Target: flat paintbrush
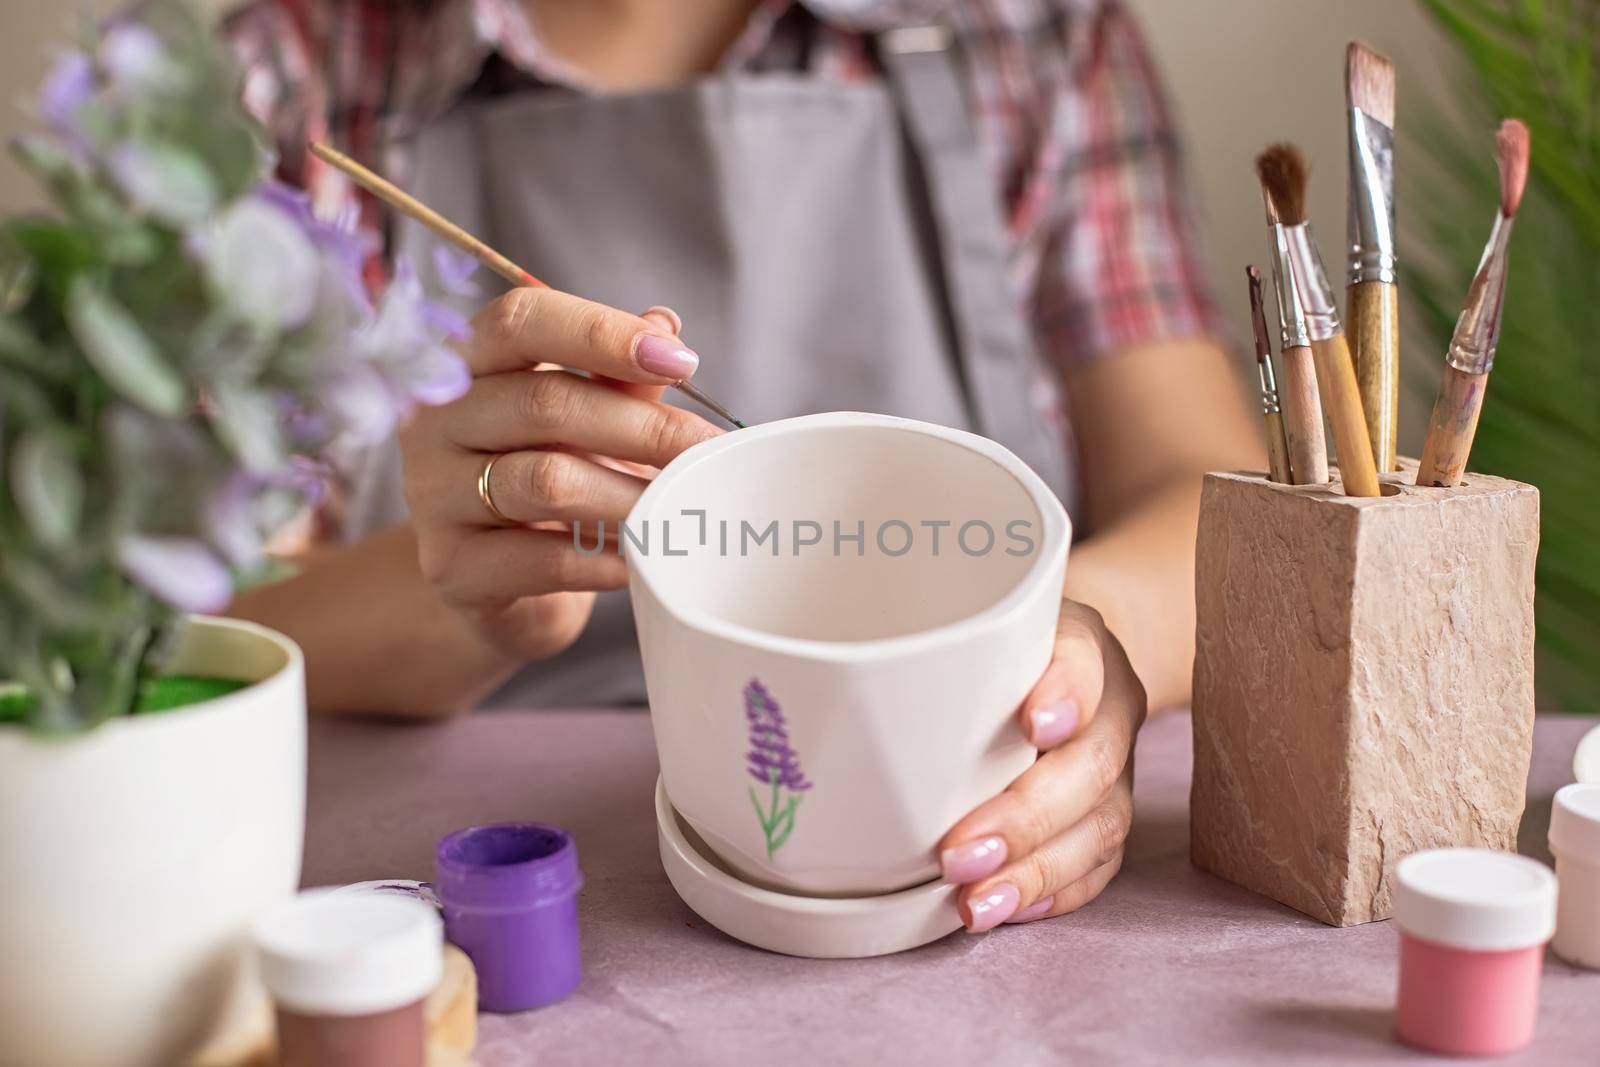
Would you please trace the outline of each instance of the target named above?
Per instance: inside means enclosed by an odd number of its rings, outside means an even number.
[[[1396,470],[1399,374],[1399,338],[1393,154],[1395,115],[1395,71],[1391,61],[1360,42],[1352,42],[1347,49],[1346,76],[1349,134],[1348,237],[1349,242],[1347,312],[1350,344],[1377,471]]]
[[[1322,405],[1318,393],[1314,360],[1304,313],[1296,295],[1293,270],[1284,229],[1263,182],[1262,191],[1269,237],[1269,251],[1280,331],[1280,356],[1282,363],[1284,386],[1281,396],[1289,451],[1291,476],[1295,484],[1323,484],[1330,481]]]
[[[1500,188],[1500,203],[1491,234],[1479,263],[1447,351],[1446,366],[1431,417],[1416,480],[1419,486],[1457,486],[1468,460],[1497,344],[1508,263],[1509,239],[1527,180],[1530,146],[1529,130],[1520,120],[1508,119],[1501,124],[1495,141]]]
[[[1270,480],[1288,484],[1291,480],[1290,458],[1271,359],[1271,352],[1264,312],[1261,274],[1253,264],[1246,267],[1252,323],[1266,435]]]
[[[1305,206],[1307,179],[1306,165],[1300,151],[1290,144],[1273,145],[1258,158],[1258,171],[1282,226],[1287,244],[1297,298],[1304,313],[1313,352],[1319,389],[1332,428],[1345,494],[1360,497],[1377,497],[1380,491],[1362,409],[1360,394],[1347,343],[1324,266],[1310,229]]]
[[[474,257],[515,286],[549,288],[546,284],[477,237],[449,220],[366,167],[326,144],[311,144],[312,153],[347,176],[376,197],[420,223],[438,235]],[[737,428],[746,428],[746,424],[734,416],[724,407],[687,380],[672,382],[673,387]]]

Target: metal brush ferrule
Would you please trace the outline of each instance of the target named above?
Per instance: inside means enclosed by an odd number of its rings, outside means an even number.
[[[1295,292],[1304,315],[1308,334],[1312,341],[1327,340],[1341,331],[1342,327],[1332,288],[1328,280],[1309,222],[1282,227],[1287,242]]]
[[[1270,357],[1263,357],[1258,359],[1258,366],[1263,414],[1269,414],[1280,413],[1281,407],[1272,364]]]
[[[1487,373],[1492,367],[1499,332],[1508,264],[1508,251],[1513,219],[1497,213],[1493,229],[1474,276],[1447,351],[1447,363],[1458,370],[1475,374]]]
[[[1269,225],[1269,251],[1280,332],[1281,348],[1309,347],[1310,340],[1304,315],[1295,296],[1292,265],[1289,256],[1287,239],[1282,225]]]
[[[1393,164],[1394,129],[1358,108],[1351,108],[1349,125],[1348,280],[1350,284],[1374,281],[1392,283],[1397,282]]]

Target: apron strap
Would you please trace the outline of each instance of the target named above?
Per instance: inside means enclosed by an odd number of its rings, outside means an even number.
[[[1060,428],[1049,424],[1035,399],[1039,369],[1033,340],[1008,284],[1009,256],[999,198],[978,146],[952,29],[942,25],[892,28],[877,35],[878,52],[927,187],[964,384],[978,431],[1009,447],[1058,491],[1066,491],[1066,443]]]

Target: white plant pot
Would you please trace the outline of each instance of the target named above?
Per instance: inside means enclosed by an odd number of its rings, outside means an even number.
[[[936,877],[936,843],[959,817],[1009,784],[1037,756],[1017,723],[1020,704],[1048,664],[1060,608],[1071,525],[1058,500],[1038,476],[1005,448],[976,435],[889,416],[836,412],[776,422],[729,434],[686,451],[653,481],[629,516],[624,542],[665,793],[678,813],[733,872],[750,883],[809,895],[848,896],[891,893]],[[759,781],[761,752],[778,759],[786,746],[795,765],[787,783]],[[777,554],[768,540],[752,550],[745,523],[759,536],[773,520],[779,525]],[[865,544],[834,539],[833,522],[846,537],[862,531]],[[1013,535],[1012,523],[1025,523],[1030,551]],[[981,527],[967,523],[985,523],[996,539],[987,552]]]
[[[13,728],[0,728],[0,1063],[11,1067],[180,1065],[207,1035],[244,971],[247,924],[264,906],[294,893],[298,882],[304,831],[306,710],[302,656],[291,640],[264,628],[234,620],[199,617],[185,630],[171,670],[254,681],[236,693],[180,709],[111,721],[81,737],[42,741]]]

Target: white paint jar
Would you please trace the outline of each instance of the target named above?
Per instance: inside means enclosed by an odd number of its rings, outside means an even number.
[[[1555,793],[1549,833],[1549,846],[1556,859],[1556,870],[1560,885],[1556,933],[1551,946],[1557,955],[1578,966],[1600,970],[1600,784],[1575,784],[1564,786]]]

